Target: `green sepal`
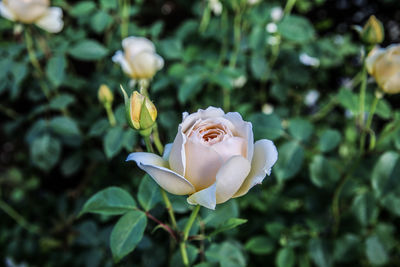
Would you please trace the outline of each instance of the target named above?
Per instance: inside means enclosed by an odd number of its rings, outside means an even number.
[[[131,118],[131,112],[130,107],[131,109],[130,103],[130,99],[128,95],[122,86],[121,84],[120,87],[120,88],[122,92],[124,97],[125,111],[126,119],[128,124],[132,129],[137,130],[134,126],[132,121]]]

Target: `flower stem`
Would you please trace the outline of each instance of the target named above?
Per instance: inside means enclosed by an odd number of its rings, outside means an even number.
[[[107,115],[109,122],[112,127],[116,125],[116,120],[110,103],[106,103],[104,106],[106,110]]]
[[[363,66],[362,72],[360,89],[359,100],[359,123],[361,128],[363,128],[365,116],[365,97],[366,93],[367,77],[367,73],[365,63]]]
[[[164,147],[160,140],[158,128],[158,126],[156,122],[153,129],[153,133],[154,143],[160,155],[162,155],[164,150]]]
[[[284,10],[284,13],[285,15],[289,15],[291,13],[292,9],[294,6],[296,2],[296,0],[288,0],[286,3]]]
[[[25,32],[25,40],[28,52],[29,58],[31,62],[31,63],[37,72],[39,77],[40,78],[44,77],[44,73],[36,56],[36,55],[32,38],[30,29],[31,28],[27,27],[24,32]],[[48,99],[50,98],[49,91],[49,90],[45,82],[40,79],[39,81],[39,83],[46,98]]]
[[[160,188],[161,190],[162,197],[169,215],[173,229],[176,230],[178,229],[177,226],[176,220],[174,214],[173,208],[171,203],[169,199],[167,194],[164,189]]]
[[[129,17],[130,5],[129,0],[122,0],[120,1],[121,9],[121,20],[122,18],[121,25],[121,38],[123,39],[127,37],[129,32]]]
[[[35,234],[39,234],[40,230],[37,226],[29,224],[22,215],[21,215],[4,201],[0,199],[0,209],[2,210],[8,215],[16,221],[21,227],[25,229],[31,233]]]
[[[186,248],[186,242],[188,239],[190,230],[195,220],[200,209],[200,205],[197,205],[192,211],[192,212],[185,226],[183,234],[183,238],[180,243],[180,247],[182,258],[183,263],[185,267],[188,266],[189,266],[189,261]]]
[[[371,106],[367,121],[365,128],[366,129],[362,129],[362,133],[360,143],[360,147],[361,155],[363,154],[364,150],[366,135],[367,131],[371,131],[371,126],[374,114],[375,114],[376,108],[378,104],[380,98],[382,98],[382,93],[378,91],[375,93],[375,97]],[[373,149],[375,145],[375,141],[370,143],[370,150],[372,150]]]
[[[147,151],[149,152],[154,153],[154,151],[150,138],[150,136],[146,135],[144,136],[143,136],[146,146]]]

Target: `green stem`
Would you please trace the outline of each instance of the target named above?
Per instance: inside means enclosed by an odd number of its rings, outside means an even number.
[[[202,33],[206,30],[210,20],[211,14],[211,10],[207,2],[203,13],[199,28],[200,33]]]
[[[323,118],[330,113],[332,109],[336,106],[337,102],[337,99],[334,97],[332,97],[327,104],[324,105],[317,113],[313,114],[310,118],[313,122],[317,121]]]
[[[365,129],[362,129],[362,132],[360,144],[361,154],[365,151],[364,150],[366,135],[367,131],[373,131],[369,128],[371,128],[371,126],[374,114],[375,114],[376,108],[380,98],[382,97],[380,92],[376,92],[375,95],[375,97],[371,106],[370,111],[368,117],[367,123],[366,124]],[[375,140],[372,144],[372,141],[370,145],[370,150],[372,150],[373,149],[375,145]]]
[[[223,108],[225,112],[228,112],[230,109],[231,98],[230,95],[230,90],[226,88],[224,88],[223,91]]]
[[[161,188],[161,192],[162,196],[164,202],[170,218],[173,229],[176,230],[178,229],[172,205],[169,199],[167,194],[164,189]]]
[[[186,248],[186,242],[189,236],[189,233],[192,226],[195,220],[200,209],[200,205],[197,205],[192,211],[192,212],[185,226],[183,234],[183,240],[181,240],[180,245],[180,249],[183,263],[185,267],[189,266],[189,261]]]
[[[143,136],[146,146],[147,151],[153,153],[154,153],[154,151],[150,138],[150,136],[146,135],[147,136]]]
[[[234,50],[232,55],[230,59],[229,67],[234,68],[236,65],[238,54],[239,54],[241,37],[241,11],[239,10],[237,10],[234,19]]]
[[[121,26],[121,38],[123,39],[127,37],[129,32],[129,17],[130,5],[129,0],[122,0],[120,1],[121,11],[121,19],[122,17]]]
[[[104,106],[106,110],[107,115],[109,122],[112,127],[116,125],[116,120],[110,103],[106,103]]]
[[[164,148],[160,140],[158,128],[158,126],[156,122],[153,129],[153,133],[154,143],[157,149],[157,150],[161,156],[163,154]]]
[[[365,108],[365,97],[366,93],[367,77],[367,73],[365,64],[363,65],[361,83],[360,87],[360,91],[359,102],[360,100],[359,107],[359,124],[362,132],[362,136],[364,136],[364,138],[362,137],[360,141],[360,148],[359,146],[360,154],[362,155],[364,150],[365,140],[364,132]]]
[[[39,234],[40,231],[38,227],[34,225],[29,224],[25,219],[23,216],[22,216],[15,210],[5,202],[4,201],[0,199],[0,209],[2,210],[8,215],[16,221],[21,227],[25,229],[31,233],[35,234]]]
[[[40,78],[44,77],[44,73],[36,56],[35,50],[31,34],[30,28],[28,27],[27,27],[24,32],[25,32],[25,39],[27,47],[29,58],[31,62],[31,63],[37,72],[39,77]],[[39,83],[46,98],[49,99],[49,90],[45,82],[40,79]]]
[[[285,15],[289,15],[291,13],[292,9],[294,6],[296,2],[296,0],[288,0],[286,3],[284,10],[284,13]]]

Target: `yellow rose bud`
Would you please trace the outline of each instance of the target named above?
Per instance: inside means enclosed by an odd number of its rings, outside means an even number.
[[[113,94],[109,87],[107,85],[103,84],[99,87],[98,94],[98,98],[99,100],[103,105],[109,103],[110,105],[113,101]]]
[[[150,134],[152,127],[156,121],[157,115],[157,110],[153,103],[149,99],[149,98],[143,95],[136,91],[133,92],[129,99],[128,96],[122,87],[120,88],[123,92],[125,100],[126,115],[128,123],[132,128],[136,130],[140,130],[144,135]]]
[[[400,93],[400,44],[394,44],[384,49],[376,47],[369,53],[366,59],[366,66],[368,71],[370,75],[372,75],[383,92],[390,94]]]
[[[378,44],[384,41],[384,29],[382,23],[373,15],[372,14],[364,26],[361,32],[361,38],[365,43],[372,44]]]

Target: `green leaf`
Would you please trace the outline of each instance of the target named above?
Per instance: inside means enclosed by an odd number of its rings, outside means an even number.
[[[398,192],[400,189],[399,184],[400,186],[400,155],[393,151],[388,151],[383,154],[375,165],[372,174],[372,185],[373,189],[377,196],[379,198],[388,194],[392,192]]]
[[[235,245],[229,242],[224,242],[221,247],[220,252],[219,250],[220,258],[220,266],[223,267],[229,267],[233,266],[237,267],[246,266],[246,260],[241,250]]]
[[[53,138],[48,134],[39,137],[34,140],[30,148],[30,154],[33,164],[43,170],[47,171],[53,168],[59,160],[61,152],[61,145],[58,139]]]
[[[118,262],[124,257],[134,250],[136,246],[140,241],[143,237],[143,234],[147,224],[147,218],[144,212],[140,211],[130,211],[120,218],[113,229],[111,234],[110,241],[110,245],[114,261]]]
[[[108,129],[110,128],[110,124],[108,120],[104,119],[101,119],[99,120],[93,124],[92,125],[89,131],[88,135],[91,136],[100,136],[104,134],[107,130]]]
[[[270,69],[267,61],[267,57],[264,55],[256,53],[254,53],[251,58],[250,65],[251,71],[255,78],[261,80],[265,81],[266,79],[269,75]]]
[[[91,197],[84,205],[81,211],[79,216],[85,213],[94,213],[108,215],[115,215],[124,214],[136,208],[136,203],[128,192],[118,187],[109,187],[100,191]]]
[[[278,149],[279,153],[278,160],[274,168],[274,172],[278,180],[283,181],[291,178],[297,174],[300,170],[303,162],[304,154],[304,149],[295,141],[291,141],[284,144]]]
[[[371,264],[378,265],[382,265],[386,264],[389,260],[389,256],[385,248],[378,237],[379,236],[373,235],[366,240],[366,244],[365,251],[368,259]]]
[[[283,20],[278,24],[278,31],[282,36],[284,38],[291,41],[298,43],[303,43],[311,41],[315,35],[315,31],[312,24],[305,18],[295,15],[288,15],[290,16],[285,16]]]
[[[295,138],[302,141],[307,141],[311,136],[313,132],[314,128],[312,124],[307,120],[299,118],[294,118],[289,121],[289,127],[288,129],[290,134]]]
[[[60,116],[54,118],[50,120],[49,125],[50,129],[56,134],[62,136],[69,137],[78,136],[82,135],[75,121],[69,117],[64,117]]]
[[[123,144],[123,138],[124,132],[122,128],[118,126],[117,126],[108,130],[108,131],[103,140],[103,147],[106,155],[108,159],[109,159],[113,157],[118,153],[119,153],[122,148]]]
[[[161,197],[160,188],[158,184],[148,175],[146,175],[148,174],[144,175],[139,186],[139,188],[137,197],[140,204],[145,211],[148,211],[152,209],[155,205],[161,201]]]
[[[239,214],[239,208],[236,201],[232,199],[231,200],[225,203],[217,205],[216,209],[215,210],[205,209],[201,209],[202,216],[204,222],[208,227],[212,227],[217,228],[231,218],[236,218]]]
[[[169,40],[164,40],[160,42],[159,43],[160,51],[161,55],[167,59],[179,59],[181,58],[183,53],[183,49],[181,41],[177,39],[167,39]]]
[[[179,101],[183,104],[187,102],[189,100],[194,98],[197,93],[201,90],[204,84],[205,80],[203,75],[201,74],[193,74],[185,77],[182,86],[179,87],[178,93],[178,97]]]
[[[274,140],[280,137],[283,133],[283,129],[282,127],[280,118],[275,114],[268,115],[261,113],[255,113],[250,116],[249,121],[251,121],[253,125],[254,137],[256,140],[263,139],[267,139]]]
[[[46,74],[51,83],[56,87],[59,87],[63,81],[65,76],[65,72],[66,66],[67,63],[65,58],[64,55],[56,55],[52,57],[51,57],[46,66]]]
[[[113,19],[111,15],[104,11],[98,11],[93,17],[92,15],[90,26],[91,24],[91,28],[97,33],[101,33],[112,23]]]
[[[80,2],[74,5],[73,8],[69,11],[69,15],[73,16],[74,17],[81,17],[87,15],[89,15],[92,11],[96,9],[96,4],[91,1],[80,1]]]
[[[294,266],[295,262],[295,256],[296,256],[292,248],[288,247],[286,247],[281,249],[280,249],[276,257],[276,261],[275,262],[277,267],[290,267]]]
[[[332,252],[331,254],[332,249],[328,248],[327,244],[323,240],[318,238],[314,238],[309,241],[308,251],[311,257],[315,264],[319,267],[327,267],[332,266],[333,261],[332,258]]]
[[[229,219],[221,225],[208,236],[213,236],[221,232],[225,231],[230,230],[237,227],[238,226],[247,222],[247,219],[235,218],[231,218]]]
[[[272,253],[275,249],[275,242],[270,238],[263,236],[255,236],[248,240],[245,245],[245,249],[256,255],[264,255]]]
[[[379,212],[375,199],[372,193],[367,192],[356,196],[353,201],[352,208],[357,218],[361,225],[366,226],[375,222],[378,216],[378,212]]]
[[[85,61],[98,60],[104,58],[108,53],[108,49],[106,48],[101,44],[96,41],[87,39],[79,42],[73,45],[68,51],[71,56],[77,59]]]
[[[66,109],[67,107],[75,102],[75,98],[71,95],[69,94],[64,93],[60,94],[51,99],[49,106],[51,109],[60,110]]]
[[[330,160],[327,159],[321,155],[315,155],[309,167],[310,171],[310,176],[312,183],[318,187],[325,188],[331,187],[339,180],[340,174],[337,167],[332,164]]]
[[[339,131],[330,129],[326,129],[322,134],[319,140],[319,149],[323,152],[328,152],[334,149],[338,146],[341,141],[341,135]]]

